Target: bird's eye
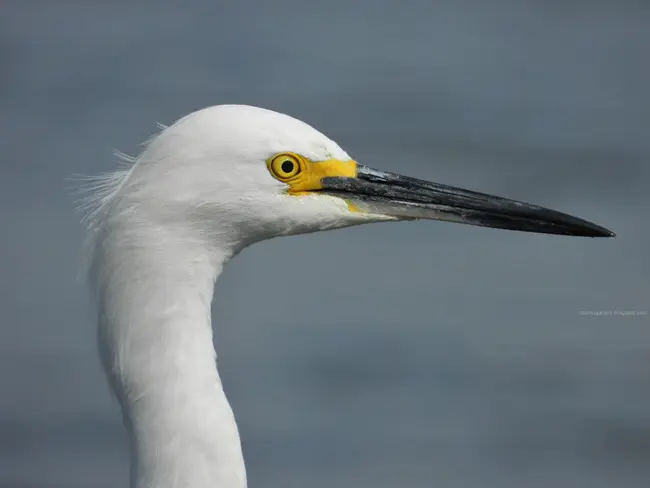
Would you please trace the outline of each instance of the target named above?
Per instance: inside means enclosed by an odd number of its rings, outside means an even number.
[[[298,157],[292,154],[282,154],[276,156],[270,161],[269,168],[274,177],[282,181],[290,180],[301,172],[301,165]]]

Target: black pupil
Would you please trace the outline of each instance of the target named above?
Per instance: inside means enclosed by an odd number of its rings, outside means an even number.
[[[282,171],[286,173],[291,173],[294,169],[294,164],[293,162],[289,160],[285,160],[282,164],[281,167]]]

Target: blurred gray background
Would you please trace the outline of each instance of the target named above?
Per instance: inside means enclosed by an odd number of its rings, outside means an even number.
[[[650,282],[648,216],[650,172],[650,3],[639,1],[347,1],[199,2],[3,0],[0,17],[0,487],[126,487],[128,479],[126,444],[117,407],[106,388],[96,355],[93,316],[80,274],[81,228],[71,192],[73,174],[95,174],[116,168],[113,147],[134,155],[160,122],[168,124],[194,109],[221,103],[249,103],[288,113],[321,129],[363,164],[549,206],[595,221],[619,234],[613,241],[533,235],[430,222],[370,226],[266,242],[249,248],[230,265],[218,283],[213,314],[222,377],[240,425],[251,487],[646,487],[650,476]]]

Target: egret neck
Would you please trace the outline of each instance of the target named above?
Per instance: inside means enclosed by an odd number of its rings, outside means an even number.
[[[234,252],[226,246],[219,247],[199,239],[179,238],[193,234],[181,229],[150,228],[121,223],[118,230],[107,226],[95,262],[102,262],[102,268],[94,270],[100,313],[100,347],[105,368],[121,406],[124,422],[128,432],[131,452],[131,487],[136,488],[207,488],[246,488],[246,475],[238,429],[218,372],[212,334],[210,309],[214,284],[224,265]]]

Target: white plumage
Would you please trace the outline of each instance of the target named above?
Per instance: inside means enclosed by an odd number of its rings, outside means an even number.
[[[286,185],[272,178],[263,162],[272,155],[289,149],[313,160],[351,159],[337,144],[304,123],[284,115],[252,107],[220,105],[189,115],[158,134],[129,168],[99,179],[96,192],[86,201],[92,244],[91,282],[98,301],[101,357],[123,411],[131,441],[132,485],[139,488],[233,488],[246,486],[246,477],[237,428],[215,365],[210,313],[213,285],[225,263],[245,246],[267,238],[346,226],[372,219],[365,214],[351,213],[342,199],[321,195],[294,197],[283,193]]]

